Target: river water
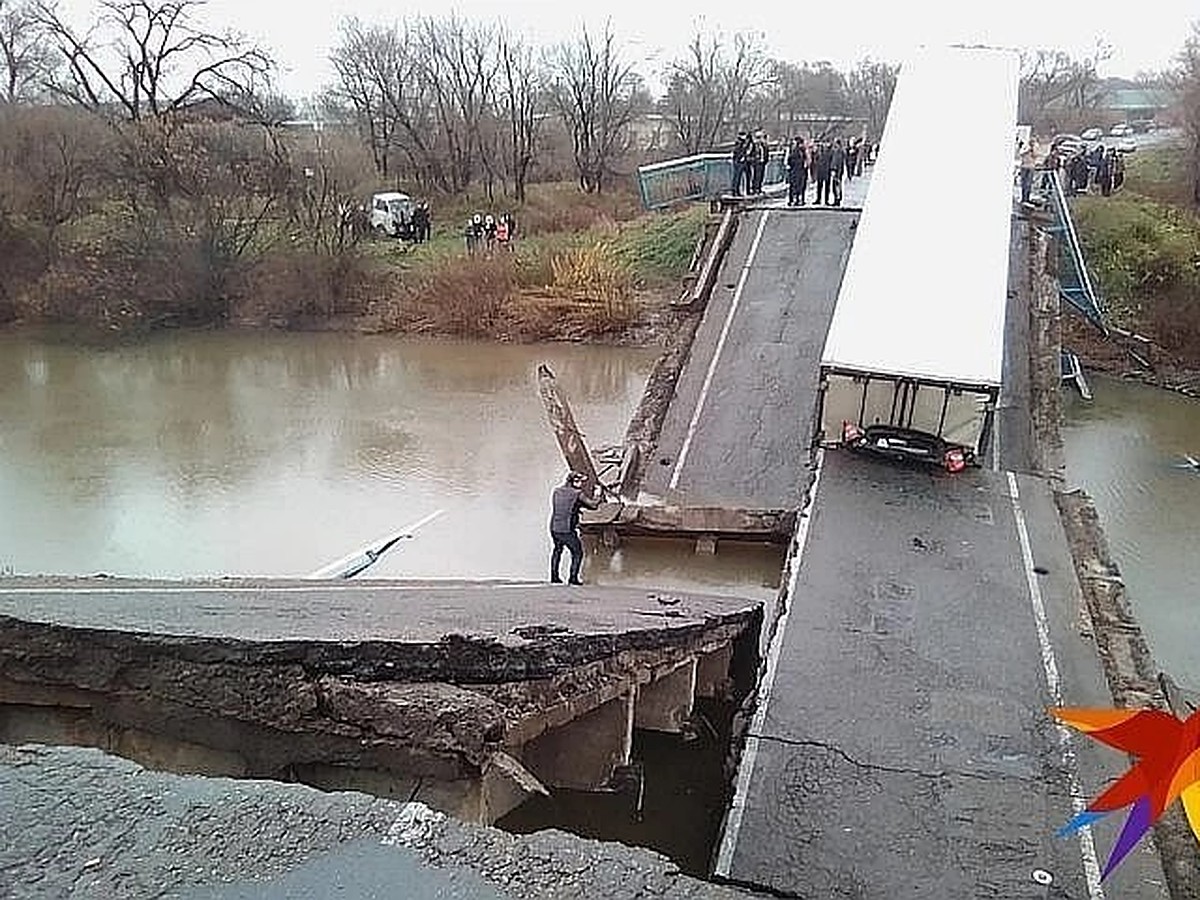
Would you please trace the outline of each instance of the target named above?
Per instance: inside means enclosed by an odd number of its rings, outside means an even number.
[[[165,335],[144,343],[100,349],[0,335],[0,569],[21,574],[50,573],[174,577],[240,575],[294,576],[306,573],[438,509],[444,513],[369,569],[370,577],[546,578],[548,494],[565,469],[536,392],[535,367],[545,361],[556,374],[592,447],[619,444],[656,358],[656,351],[625,348],[400,340],[391,337],[324,334],[220,334]],[[657,541],[592,554],[584,575],[592,581],[773,596],[781,565],[778,550],[732,547],[714,557],[697,556],[682,542]]]
[[[1095,400],[1087,404],[1075,394],[1066,396],[1064,442],[1069,486],[1082,487],[1093,497],[1115,559],[1122,572],[1132,604],[1158,666],[1188,687],[1200,689],[1200,471],[1186,464],[1185,454],[1200,458],[1200,401],[1120,379],[1095,376],[1090,378]]]
[[[652,349],[402,340],[377,336],[223,333],[165,335],[147,342],[104,349],[0,335],[0,570],[26,574],[111,574],[139,576],[301,575],[440,508],[443,514],[369,570],[377,577],[545,578],[547,497],[564,468],[537,394],[534,370],[543,361],[555,371],[593,448],[619,443],[656,357]],[[1184,454],[1200,457],[1200,401],[1135,384],[1096,376],[1092,404],[1068,395],[1064,436],[1069,483],[1092,494],[1158,665],[1191,687],[1200,687],[1200,473],[1185,466]],[[610,553],[593,547],[585,575],[594,582],[729,592],[769,600],[777,586],[781,556],[771,547],[724,545],[716,556],[697,556],[686,542],[640,541]]]

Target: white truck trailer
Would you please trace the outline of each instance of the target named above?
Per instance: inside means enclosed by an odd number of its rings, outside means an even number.
[[[902,66],[865,205],[855,236],[822,355],[816,438],[826,443],[929,455],[952,470],[982,459],[991,442],[994,412],[1001,385],[1012,207],[1019,62],[1016,52],[986,48],[923,48]]]

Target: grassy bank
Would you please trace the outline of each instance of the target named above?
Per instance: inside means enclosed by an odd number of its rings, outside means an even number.
[[[1111,324],[1147,335],[1189,366],[1200,366],[1200,218],[1191,207],[1183,148],[1155,148],[1140,150],[1129,159],[1125,187],[1112,197],[1084,196],[1072,201],[1076,221],[1091,272],[1097,278]]]
[[[66,325],[76,329],[133,334],[162,328],[201,325],[364,330],[521,340],[560,339],[623,340],[653,321],[687,269],[708,215],[702,207],[646,214],[630,192],[584,196],[571,184],[532,184],[525,205],[453,197],[434,204],[434,239],[416,247],[395,240],[366,238],[337,247],[319,246],[301,233],[269,228],[259,229],[260,246],[250,247],[217,285],[206,283],[204,257],[186,240],[154,242],[133,252],[115,212],[99,207],[60,231],[54,256],[34,259],[37,241],[22,242],[20,221],[0,235],[0,250],[10,250],[11,278],[0,280],[0,300],[8,320],[20,325]],[[462,230],[473,212],[515,212],[521,235],[509,250],[468,255]],[[30,265],[14,269],[11,261],[27,257]]]
[[[436,234],[432,244],[403,250],[393,247],[390,252],[402,256],[380,269],[388,288],[370,311],[383,329],[417,333],[524,340],[555,339],[616,339],[650,322],[686,272],[708,215],[703,208],[693,207],[670,213],[639,213],[621,222],[601,213],[584,222],[567,197],[563,209],[553,218],[569,227],[537,232],[537,219],[527,226],[518,211],[523,235],[510,250],[467,255],[461,235],[453,225]]]

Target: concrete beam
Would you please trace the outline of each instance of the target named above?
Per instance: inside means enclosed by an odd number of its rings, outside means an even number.
[[[615,766],[629,764],[631,750],[635,692],[631,691],[600,706],[588,714],[541,735],[524,746],[521,756],[523,764],[540,782],[551,786],[594,791],[607,783]]]
[[[713,507],[691,507],[606,503],[597,511],[587,511],[581,518],[581,529],[586,533],[601,533],[614,531],[623,536],[658,536],[687,537],[713,541],[727,539],[777,543],[788,543],[794,530],[797,515],[793,509],[732,509]]]
[[[697,659],[692,657],[651,682],[638,688],[634,719],[635,728],[671,733],[679,733],[691,714],[693,709],[697,677]]]

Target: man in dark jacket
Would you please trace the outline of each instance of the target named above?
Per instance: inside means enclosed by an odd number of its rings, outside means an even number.
[[[732,173],[731,191],[734,196],[741,196],[743,184],[747,181],[748,169],[748,157],[750,149],[750,139],[747,132],[743,131],[738,134],[732,153]]]
[[[788,206],[804,205],[808,176],[808,154],[802,137],[796,136],[788,150],[785,164],[787,169],[788,187]]]
[[[837,138],[830,152],[830,180],[833,198],[832,206],[840,206],[842,202],[842,183],[845,173],[846,157],[841,138]]]
[[[585,496],[582,489],[586,479],[582,473],[570,472],[562,485],[555,488],[552,495],[552,511],[549,526],[553,547],[550,563],[550,582],[562,583],[559,571],[563,547],[568,548],[571,556],[568,584],[582,584],[579,577],[583,559],[583,546],[578,532],[580,508],[597,509],[600,503]]]
[[[822,141],[817,144],[812,160],[813,172],[816,182],[817,196],[815,201],[819,204],[828,205],[829,201],[830,181],[830,171],[831,155],[829,146],[826,142]]]
[[[750,188],[748,193],[752,195],[761,194],[769,153],[769,149],[763,131],[757,131],[751,143],[748,158],[750,178]]]

